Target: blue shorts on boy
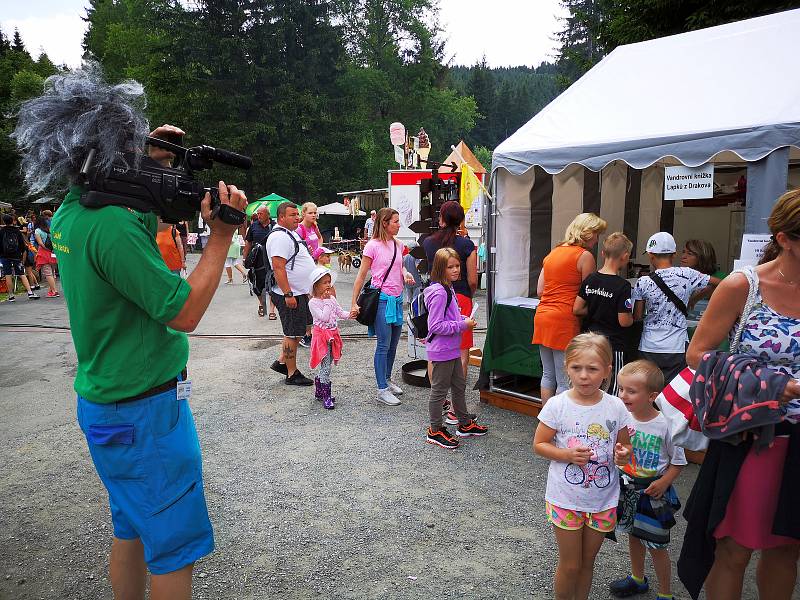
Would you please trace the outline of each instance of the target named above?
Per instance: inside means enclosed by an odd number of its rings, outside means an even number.
[[[140,538],[144,548],[144,559],[151,573],[159,575],[179,570],[213,551],[214,540],[203,491],[201,453],[193,418],[187,400],[178,398],[176,390],[172,389],[156,395],[133,401],[104,404],[93,403],[78,395],[78,420],[100,479],[107,488],[115,537],[126,540]]]

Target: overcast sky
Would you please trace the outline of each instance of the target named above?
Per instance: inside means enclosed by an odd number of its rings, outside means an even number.
[[[446,50],[454,65],[472,65],[485,54],[489,66],[537,65],[543,61],[553,60],[555,48],[554,35],[561,27],[557,17],[565,14],[556,0],[440,0],[440,19],[447,42]],[[81,43],[86,24],[80,18],[85,15],[86,0],[0,0],[0,26],[6,36],[12,35],[15,27],[19,29],[28,50],[36,57],[42,48],[56,64],[78,65],[82,54]]]

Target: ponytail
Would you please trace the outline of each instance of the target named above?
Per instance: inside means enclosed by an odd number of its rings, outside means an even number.
[[[778,257],[781,252],[781,248],[773,235],[770,240],[764,249],[764,253],[758,264],[760,265],[770,261],[774,260]]]

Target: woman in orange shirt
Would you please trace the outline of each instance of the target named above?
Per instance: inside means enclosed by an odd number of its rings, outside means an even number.
[[[580,213],[567,228],[564,240],[545,257],[537,285],[537,295],[541,298],[534,317],[534,332],[532,343],[539,345],[543,369],[541,384],[541,398],[544,403],[556,393],[561,393],[570,387],[564,367],[564,351],[567,345],[580,331],[580,322],[571,310],[583,279],[596,270],[596,260],[591,251],[596,245],[599,237],[607,228],[607,222],[592,213]]]
[[[169,270],[178,275],[185,266],[185,257],[180,237],[175,226],[167,223],[159,222],[156,241],[163,258]]]

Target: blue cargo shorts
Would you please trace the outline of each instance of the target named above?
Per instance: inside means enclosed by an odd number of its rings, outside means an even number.
[[[159,575],[179,570],[213,551],[214,539],[203,490],[201,453],[194,422],[187,399],[178,400],[176,389],[134,401],[106,404],[93,403],[79,396],[77,406],[78,422],[84,434],[97,472],[108,493],[115,538],[127,540],[140,538],[144,548],[144,559],[151,573]]]

